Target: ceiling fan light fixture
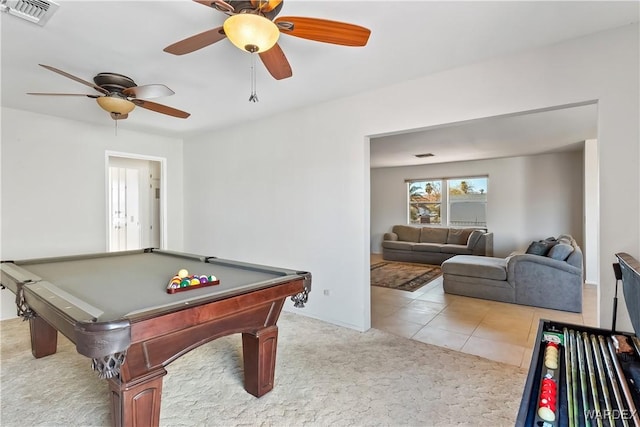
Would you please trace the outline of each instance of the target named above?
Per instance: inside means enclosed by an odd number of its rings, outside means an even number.
[[[96,100],[100,107],[109,113],[114,113],[118,115],[125,115],[132,111],[135,107],[134,103],[126,99],[114,96],[104,96],[96,98]]]
[[[238,48],[252,53],[259,52],[265,52],[275,45],[279,37],[280,32],[276,24],[272,21],[260,15],[249,13],[240,13],[230,17],[224,22],[223,26],[224,32],[229,40]]]

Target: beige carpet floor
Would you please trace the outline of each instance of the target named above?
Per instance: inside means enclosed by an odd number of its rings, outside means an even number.
[[[274,391],[258,399],[245,392],[242,385],[241,335],[225,337],[201,346],[168,366],[168,375],[164,377],[161,417],[161,426],[428,426],[432,425],[513,426],[527,373],[523,369],[399,337],[373,329],[362,333],[284,311],[279,322],[280,331]],[[90,369],[90,360],[77,354],[73,345],[61,336],[57,354],[37,360],[31,356],[27,322],[14,319],[0,322],[0,426],[101,426],[110,424],[107,382],[98,378]]]

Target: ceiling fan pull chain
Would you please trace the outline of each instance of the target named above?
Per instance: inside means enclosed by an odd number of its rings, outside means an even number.
[[[251,58],[251,93],[249,99],[250,102],[254,102],[254,103],[259,101],[257,96],[256,89],[256,73],[255,69],[256,59],[257,54],[256,53],[252,53],[250,54]]]

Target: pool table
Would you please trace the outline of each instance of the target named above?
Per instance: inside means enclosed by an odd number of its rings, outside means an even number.
[[[155,249],[1,262],[0,267],[1,286],[15,293],[19,316],[29,320],[33,355],[37,358],[56,353],[58,331],[74,342],[79,353],[92,359],[92,365],[101,377],[108,380],[111,393],[112,423],[117,426],[147,426],[159,424],[162,384],[166,365],[191,350],[214,339],[234,333],[242,333],[245,390],[259,398],[273,388],[278,329],[276,324],[287,297],[291,297],[296,307],[304,307],[311,287],[311,273]],[[214,275],[221,282],[217,285],[190,289],[182,292],[167,293],[167,285],[181,268],[198,275]]]

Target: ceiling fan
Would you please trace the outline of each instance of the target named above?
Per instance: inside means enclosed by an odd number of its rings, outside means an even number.
[[[173,95],[173,91],[163,84],[154,84],[139,86],[129,77],[115,73],[99,73],[93,78],[94,84],[63,71],[48,65],[40,64],[40,66],[92,88],[100,94],[47,93],[27,93],[31,95],[60,96],[84,96],[95,99],[101,108],[108,112],[114,120],[122,120],[127,118],[129,113],[137,106],[156,112],[179,118],[187,118],[191,114],[165,105],[145,100],[151,98]]]
[[[291,67],[284,53],[277,43],[277,39],[280,33],[311,40],[345,46],[366,46],[371,30],[357,25],[317,18],[299,17],[276,17],[282,9],[283,0],[252,0],[248,1],[194,0],[196,2],[213,8],[230,16],[225,20],[224,25],[192,36],[166,47],[163,51],[177,55],[190,53],[227,38],[238,47],[253,53],[258,53],[263,63],[272,76],[278,80],[293,76]],[[270,39],[262,46],[252,40]],[[258,39],[243,39],[243,33]]]

